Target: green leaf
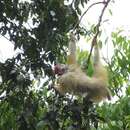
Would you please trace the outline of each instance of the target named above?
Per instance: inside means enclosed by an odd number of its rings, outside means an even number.
[[[109,12],[112,17],[113,14],[110,8],[109,11]]]
[[[84,9],[84,6],[85,0],[81,0],[81,4]]]
[[[129,85],[126,89],[126,93],[129,97],[130,93],[130,87]]]

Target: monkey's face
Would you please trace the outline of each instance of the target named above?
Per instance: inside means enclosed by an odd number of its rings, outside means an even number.
[[[60,76],[67,72],[68,68],[68,66],[64,64],[56,64],[54,67],[54,73],[58,75],[59,76]]]

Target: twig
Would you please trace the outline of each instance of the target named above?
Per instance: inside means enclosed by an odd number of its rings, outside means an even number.
[[[96,33],[92,40],[91,48],[90,51],[87,62],[87,68],[88,70],[90,60],[92,53],[94,45],[97,44],[97,36],[99,35],[100,31],[99,29],[101,24],[104,12],[108,5],[110,1],[111,0],[107,0],[105,3],[105,4],[101,12],[101,15],[99,16],[99,20],[96,26]]]
[[[17,26],[17,24],[15,23],[14,22],[8,19],[4,15],[3,18],[4,20],[13,25],[19,29],[21,28]],[[1,33],[0,34],[3,37],[12,43],[14,43],[7,37],[5,35],[2,35]],[[22,25],[23,28],[25,28],[25,26]],[[30,26],[29,26],[30,27]],[[31,28],[30,29],[31,29]]]
[[[73,0],[71,4],[72,7],[75,0]]]
[[[102,1],[104,2],[97,2],[90,5],[82,15],[78,21],[75,25],[73,29],[74,31],[76,28],[79,24],[84,16],[88,11],[89,9],[98,4],[105,4],[107,2]],[[74,1],[75,0],[73,0],[73,1]]]
[[[0,32],[1,37],[3,37],[10,42],[11,42],[9,38],[4,35],[3,36]]]

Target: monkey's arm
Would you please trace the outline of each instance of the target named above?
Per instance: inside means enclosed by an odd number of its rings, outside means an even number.
[[[97,99],[100,97],[101,98],[105,97],[109,99],[110,101],[111,97],[111,94],[109,89],[108,88],[108,74],[107,70],[103,65],[100,60],[101,60],[99,50],[99,46],[96,44],[95,43],[94,50],[94,57],[93,61],[94,67],[94,73],[92,79],[91,79],[95,85],[93,86],[96,86],[89,89],[94,92],[94,91],[100,94],[100,96],[97,97]],[[96,97],[92,97],[94,98],[96,99]]]
[[[103,65],[101,62],[101,60],[99,50],[99,46],[96,44],[94,47],[94,54],[93,61],[94,69],[94,73],[93,77],[100,79],[102,79],[103,82],[104,80],[107,84],[108,80],[108,74],[107,70]]]
[[[69,53],[67,57],[67,63],[68,65],[75,64],[76,64],[76,40],[74,34],[71,33],[70,35],[69,48]]]

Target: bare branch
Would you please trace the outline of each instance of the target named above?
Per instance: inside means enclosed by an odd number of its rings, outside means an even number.
[[[3,37],[10,42],[11,42],[9,38],[4,35],[0,34],[1,36],[2,37]]]
[[[84,16],[89,10],[89,9],[98,4],[106,4],[106,2],[102,1],[104,2],[97,2],[90,5],[82,15],[79,20],[74,27],[73,30],[77,29],[76,28],[80,23]]]
[[[104,12],[108,5],[111,0],[108,0],[104,2],[104,6],[101,12],[101,16],[100,14],[99,19],[97,25],[95,26],[96,28],[96,32],[92,40],[90,52],[88,57],[87,64],[87,70],[89,65],[89,64],[92,53],[94,45],[97,44],[97,38],[100,32],[100,30],[99,30],[102,20]]]
[[[73,0],[71,4],[72,7],[75,0]]]

